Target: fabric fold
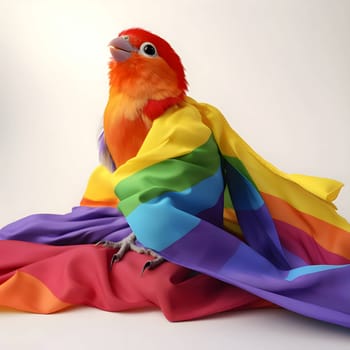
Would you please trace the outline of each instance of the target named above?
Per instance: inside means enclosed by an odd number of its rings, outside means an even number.
[[[350,328],[350,224],[338,214],[333,202],[343,185],[338,181],[310,176],[286,174],[259,156],[229,125],[221,113],[214,107],[186,98],[185,102],[169,109],[155,121],[138,153],[111,174],[102,166],[97,167],[92,174],[80,205],[66,215],[39,214],[24,218],[0,230],[0,305],[33,312],[53,312],[77,305],[88,305],[112,311],[158,306],[168,319],[174,321],[192,319],[231,309],[242,308],[279,306],[303,315]],[[132,232],[136,233],[137,241],[166,258],[167,262],[155,270],[140,274],[147,257],[130,252],[110,270],[109,264],[114,250],[91,245],[101,240],[118,241]]]
[[[169,261],[209,275],[253,293],[271,302],[304,315],[350,327],[350,299],[345,291],[350,272],[347,255],[341,252],[350,250],[350,225],[345,219],[338,215],[331,200],[335,198],[342,185],[337,181],[307,176],[285,174],[260,156],[232,129],[219,111],[210,105],[197,103],[189,97],[182,106],[157,119],[138,154],[114,173],[115,192],[120,201],[119,207],[140,242],[164,256]],[[222,195],[228,188],[229,198],[244,240],[229,234],[222,225],[213,224],[212,218],[199,217],[190,208],[199,205],[196,196],[186,196],[183,201],[174,199],[185,195],[172,187],[174,182],[182,179],[170,176],[165,171],[159,174],[155,185],[150,177],[143,176],[151,168],[166,161],[171,175],[173,168],[181,168],[181,177],[191,179],[204,174],[220,160],[222,177],[206,188],[207,198]],[[319,255],[321,251],[342,256],[345,265],[326,265],[322,263],[313,267],[285,243],[288,232],[299,228],[298,234],[313,242],[313,247],[307,251],[311,256]],[[144,199],[135,207],[126,211],[127,203],[135,196]],[[195,152],[211,138],[218,147],[207,148],[203,153]],[[211,201],[201,198],[201,207],[208,209],[212,206]],[[156,193],[154,188],[160,184],[162,189],[150,199],[146,193]],[[191,193],[197,184],[188,182],[187,193]],[[288,207],[295,215],[281,211],[281,206]],[[128,182],[133,177],[143,182],[141,187],[137,181]],[[150,222],[146,217],[162,218]],[[341,312],[339,306],[340,300],[343,305]],[[303,233],[302,226],[308,228]]]

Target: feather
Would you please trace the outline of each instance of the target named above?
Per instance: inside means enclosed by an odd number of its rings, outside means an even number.
[[[105,141],[104,132],[104,130],[102,130],[98,138],[98,139],[99,159],[100,163],[106,167],[106,168],[112,172],[116,171],[116,166],[112,158],[111,154]]]

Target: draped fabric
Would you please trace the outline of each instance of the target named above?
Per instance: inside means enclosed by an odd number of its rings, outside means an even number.
[[[29,309],[18,289],[24,277],[40,282],[46,292],[34,293],[38,304],[49,312],[78,304],[87,304],[111,310],[130,308],[134,300],[134,307],[158,305],[169,319],[188,319],[238,307],[263,307],[276,305],[307,316],[348,327],[350,326],[350,298],[348,293],[350,281],[350,224],[338,214],[332,202],[337,196],[343,184],[333,180],[301,175],[286,174],[268,163],[251,149],[228,124],[219,111],[213,107],[187,98],[182,105],[171,108],[155,121],[144,143],[136,156],[111,173],[101,166],[93,172],[80,207],[65,216],[33,216],[12,224],[0,231],[0,238],[21,240],[40,243],[1,242],[12,249],[12,259],[20,259],[11,263],[0,286],[0,304],[5,306],[9,293],[1,294],[4,285],[18,283],[16,300],[20,300],[22,306],[9,305],[21,309]],[[110,249],[81,244],[95,242],[102,239],[118,240],[133,231],[141,245],[153,249],[169,261],[153,271],[147,271],[142,277],[129,267],[147,258],[131,252],[107,274],[108,258],[112,253]],[[176,283],[176,288],[158,282],[146,294],[134,279],[143,278],[173,282],[178,278],[170,277],[172,273],[179,274],[181,282],[187,285],[185,302]],[[112,287],[114,294],[131,304],[111,307],[105,280],[106,274],[115,276],[119,283]],[[28,255],[37,262],[32,264],[25,253],[15,254],[17,243],[22,251],[38,251]],[[169,315],[166,311],[169,305],[182,310],[182,315]],[[26,268],[40,265],[40,273],[28,272]],[[75,289],[84,296],[92,294],[93,298],[78,298]],[[132,296],[121,294],[135,286]],[[136,295],[142,294],[147,301],[142,304]],[[39,243],[64,244],[58,248]],[[129,268],[129,276],[116,275]],[[55,258],[58,264],[52,267],[48,262]],[[196,300],[198,292],[200,302],[191,304],[188,300]],[[76,296],[67,298],[66,290],[70,291]],[[0,257],[11,262],[9,254]],[[47,223],[35,227],[37,220]],[[206,281],[202,286],[197,285],[198,280]],[[47,281],[56,280],[55,287]],[[49,306],[47,294],[54,306]],[[100,294],[96,284],[101,284]]]
[[[141,275],[143,266],[147,260],[146,256],[130,252],[119,262],[110,267],[111,258],[115,250],[102,247],[96,247],[93,243],[102,239],[119,240],[128,235],[131,231],[123,215],[114,208],[107,207],[95,208],[82,206],[73,208],[72,212],[64,215],[42,214],[32,215],[4,227],[0,232],[0,306],[35,313],[51,313],[82,305],[94,307],[109,311],[120,311],[142,309],[159,308],[169,321],[180,321],[199,318],[219,312],[235,309],[258,308],[270,306],[268,302],[237,288],[205,275],[196,273],[183,267],[166,262],[153,271],[147,271]]]

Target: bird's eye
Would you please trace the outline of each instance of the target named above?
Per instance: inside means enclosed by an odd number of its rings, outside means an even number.
[[[153,57],[157,56],[157,52],[156,48],[152,43],[148,42],[144,42],[140,47],[139,51],[140,53],[141,54],[149,57]]]

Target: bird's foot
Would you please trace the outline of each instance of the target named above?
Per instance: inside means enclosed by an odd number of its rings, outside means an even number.
[[[136,245],[135,240],[136,242],[136,238],[135,234],[132,233],[120,241],[119,242],[103,241],[98,242],[97,245],[101,245],[105,247],[116,249],[118,249],[118,253],[117,251],[113,256],[111,261],[111,265],[116,262],[120,261],[128,251],[133,251],[141,254],[145,254],[147,250],[143,247]]]
[[[151,270],[154,269],[160,265],[165,261],[165,259],[157,253],[149,249],[146,249],[146,254],[147,254],[153,257],[153,259],[152,260],[148,260],[144,265],[142,271],[142,273],[147,270]]]
[[[142,270],[142,274],[146,270],[150,270],[155,268],[161,264],[165,260],[160,255],[150,249],[140,246],[136,245],[136,237],[134,233],[132,233],[126,237],[119,242],[103,241],[98,242],[97,245],[101,245],[108,248],[119,249],[112,257],[111,266],[116,262],[120,261],[128,251],[133,251],[140,254],[146,254],[154,258],[146,262]]]

